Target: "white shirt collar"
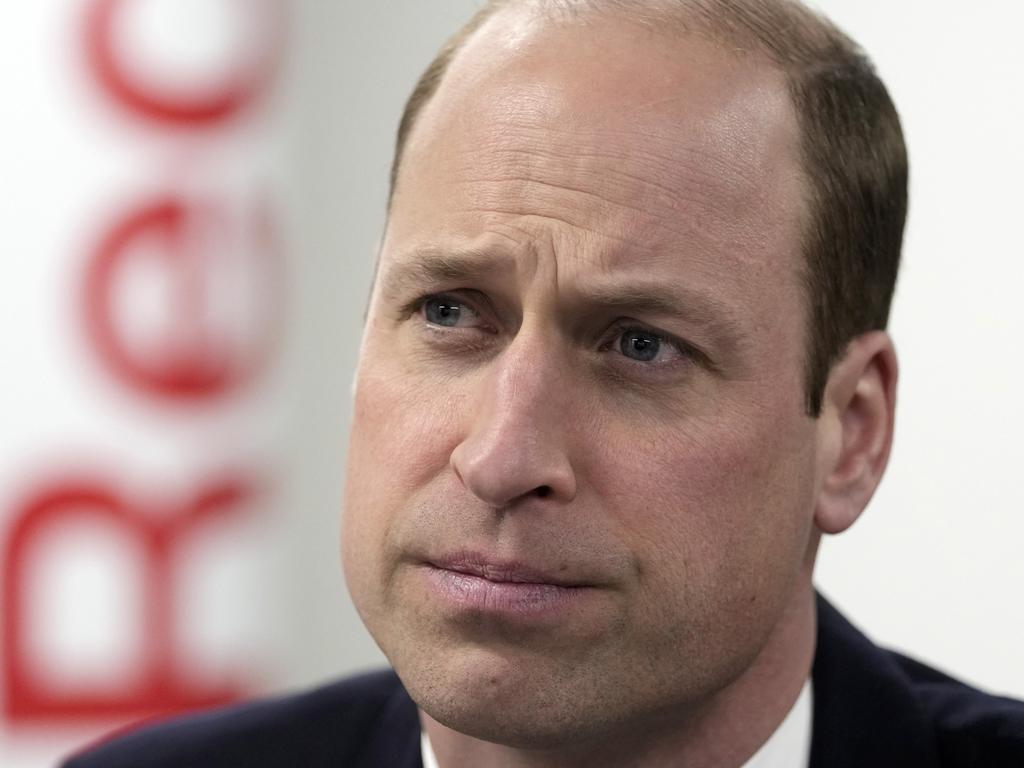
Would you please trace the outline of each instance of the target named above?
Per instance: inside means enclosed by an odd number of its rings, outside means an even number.
[[[809,761],[812,731],[812,698],[811,683],[809,679],[804,685],[796,701],[784,720],[776,730],[755,754],[744,764],[743,768],[807,768]]]
[[[808,679],[785,719],[770,737],[742,768],[808,768],[812,730],[812,700],[811,683]],[[421,734],[421,746],[422,760],[424,768],[440,768],[427,735],[424,730]]]
[[[424,729],[421,733],[421,749],[423,768],[439,768],[438,763],[428,736]]]

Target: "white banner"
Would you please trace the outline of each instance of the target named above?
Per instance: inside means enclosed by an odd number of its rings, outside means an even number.
[[[48,765],[81,743],[134,720],[237,700],[264,690],[273,679],[276,628],[283,623],[276,595],[282,400],[281,358],[285,338],[289,271],[288,226],[283,198],[285,123],[280,113],[282,72],[289,50],[289,6],[275,0],[50,0],[6,6],[0,17],[5,28],[2,245],[3,323],[0,327],[5,385],[0,390],[0,547],[2,551],[2,645],[0,649],[0,764],[12,768]]]

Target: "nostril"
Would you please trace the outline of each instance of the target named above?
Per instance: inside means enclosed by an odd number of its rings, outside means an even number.
[[[545,498],[551,494],[551,488],[547,485],[537,487],[536,492],[537,496],[541,498]]]

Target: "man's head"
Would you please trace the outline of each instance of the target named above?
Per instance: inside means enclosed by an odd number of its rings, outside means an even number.
[[[715,707],[754,670],[764,686],[810,663],[807,610],[819,532],[838,532],[856,520],[882,475],[891,439],[895,359],[883,325],[891,288],[877,288],[878,275],[895,271],[903,201],[894,150],[864,144],[899,129],[883,89],[837,33],[797,8],[781,3],[511,2],[479,18],[443,61],[443,77],[419,89],[402,129],[389,217],[358,370],[346,496],[344,555],[349,587],[362,617],[422,709],[452,729],[491,741],[530,747],[570,747]],[[871,97],[883,116],[856,115],[847,90],[802,93],[815,78],[843,84],[856,74],[861,106]],[[821,157],[808,128],[827,116],[852,135],[831,137],[850,155]],[[816,339],[843,337],[815,387]],[[872,210],[859,217],[819,209],[852,197]],[[860,152],[886,152],[887,173],[869,173]],[[781,52],[760,41],[774,24]],[[838,253],[860,266],[834,266]],[[839,296],[834,286],[871,295]],[[842,315],[863,301],[872,308]]]

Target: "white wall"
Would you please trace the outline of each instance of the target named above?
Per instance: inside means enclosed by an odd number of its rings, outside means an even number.
[[[1024,534],[1024,486],[1020,483],[1024,410],[1018,388],[1024,374],[1022,358],[1024,255],[1020,234],[1021,179],[1024,175],[1024,49],[1017,39],[1024,14],[1020,4],[992,0],[964,3],[905,0],[884,3],[834,0],[820,4],[872,54],[902,114],[911,158],[911,208],[903,268],[891,322],[902,365],[895,450],[886,480],[865,516],[852,531],[827,543],[820,560],[820,585],[878,640],[909,651],[992,690],[1024,696],[1024,611],[1020,597],[1024,568],[1020,544]]]

